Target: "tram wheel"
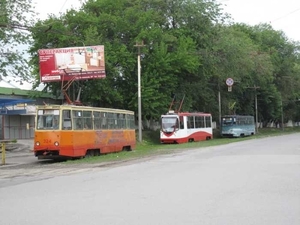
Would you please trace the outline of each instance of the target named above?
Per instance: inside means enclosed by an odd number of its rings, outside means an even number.
[[[122,151],[132,151],[131,146],[123,146]]]
[[[100,156],[100,150],[94,150],[94,156]]]
[[[86,153],[85,157],[93,157],[94,155],[94,151],[92,150],[87,150]]]

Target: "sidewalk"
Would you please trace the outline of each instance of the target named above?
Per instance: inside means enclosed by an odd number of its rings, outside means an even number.
[[[6,158],[19,157],[31,155],[33,155],[33,152],[32,152],[34,144],[34,139],[20,139],[15,143],[7,143],[6,146]],[[2,150],[0,147],[0,152],[1,154]]]

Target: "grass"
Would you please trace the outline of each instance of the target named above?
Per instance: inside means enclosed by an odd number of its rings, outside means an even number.
[[[293,128],[285,128],[284,130],[276,128],[265,128],[259,129],[257,134],[253,136],[240,138],[220,138],[218,130],[214,130],[214,139],[207,141],[196,142],[180,144],[161,144],[159,139],[160,131],[143,131],[142,136],[142,143],[137,142],[136,148],[132,151],[122,151],[122,152],[106,154],[99,157],[91,157],[85,158],[78,160],[71,160],[64,163],[73,163],[79,164],[82,163],[94,163],[113,162],[124,161],[142,158],[158,155],[164,154],[168,154],[176,152],[190,149],[221,145],[248,140],[266,137],[273,136],[284,135],[293,133],[300,132],[300,127]]]

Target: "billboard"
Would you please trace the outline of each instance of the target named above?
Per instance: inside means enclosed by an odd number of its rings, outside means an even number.
[[[104,48],[103,44],[98,46],[71,47],[67,48],[43,49],[38,50],[39,59],[40,77],[41,82],[67,81],[74,78],[78,80],[105,78],[106,76],[105,71]]]

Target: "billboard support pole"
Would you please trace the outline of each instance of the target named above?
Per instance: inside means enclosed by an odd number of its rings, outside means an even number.
[[[62,83],[62,91],[65,97],[68,104],[73,104],[74,102],[72,101],[71,100],[67,93],[67,91],[72,84],[76,79],[76,76],[72,77],[72,79],[67,81],[66,84],[63,84],[63,80]],[[76,105],[80,105],[81,104],[78,98],[75,102],[76,104]]]

